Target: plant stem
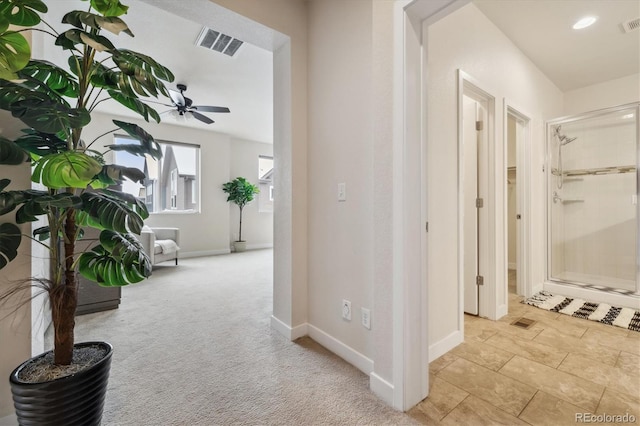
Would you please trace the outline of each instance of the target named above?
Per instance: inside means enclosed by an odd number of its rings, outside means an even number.
[[[239,231],[239,236],[238,241],[242,241],[242,235],[241,237],[242,229],[242,219],[243,207],[241,206],[239,206],[240,210]]]

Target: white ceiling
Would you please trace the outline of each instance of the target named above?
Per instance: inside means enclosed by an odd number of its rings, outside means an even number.
[[[601,82],[640,73],[640,30],[624,34],[620,26],[622,22],[640,17],[640,1],[636,0],[474,0],[474,4],[504,33],[510,38],[515,45],[541,69],[543,73],[563,91],[571,90]],[[572,24],[586,16],[599,17],[595,24],[582,30],[572,30]]]
[[[177,119],[168,114],[161,114],[164,123],[186,126],[229,134],[239,138],[269,143],[273,143],[273,79],[272,52],[245,42],[233,57],[194,45],[203,26],[138,0],[126,0],[125,4],[130,6],[127,14],[120,17],[127,23],[134,34],[133,38],[123,33],[118,36],[103,32],[117,47],[134,50],[148,55],[169,68],[175,75],[175,81],[168,86],[176,89],[175,84],[184,82],[188,87],[185,95],[193,100],[193,105],[209,105],[230,107],[231,113],[203,113],[216,121],[208,125],[194,119],[185,122]],[[63,14],[73,9],[86,10],[88,3],[77,0],[57,0],[49,3],[49,12],[46,20],[58,30],[69,28],[60,24]],[[137,115],[114,101],[102,103],[98,108],[102,112],[133,117]],[[46,58],[60,64],[66,64],[66,56],[57,48],[54,57]],[[159,105],[151,105],[159,112],[167,111],[172,108]],[[195,0],[189,0],[189,7],[197,4]],[[162,102],[170,104],[170,100],[166,97]]]
[[[182,123],[167,115],[163,115],[163,122],[231,134],[235,137],[273,143],[273,77],[272,54],[268,47],[281,43],[266,28],[256,24],[234,21],[233,16],[223,14],[220,7],[206,0],[126,0],[130,12],[122,17],[129,25],[136,37],[108,35],[117,45],[148,54],[173,71],[176,77],[172,87],[177,83],[188,84],[187,96],[193,99],[195,105],[209,105],[228,106],[231,110],[230,114],[206,114],[215,120],[215,124],[207,125],[193,119]],[[640,72],[640,31],[624,34],[620,28],[620,22],[640,17],[640,0],[474,0],[475,5],[511,39],[561,90],[565,91],[625,76]],[[193,21],[204,22],[209,26],[239,38],[233,31],[248,34],[266,49],[245,43],[233,58],[194,45],[203,26]],[[74,8],[84,10],[87,3],[76,0],[57,0],[49,3],[50,9],[48,23],[59,23],[64,12]],[[117,115],[136,115],[115,102],[105,102],[101,104],[101,111]],[[570,29],[574,22],[586,15],[595,15],[600,19],[592,26],[581,31]],[[47,59],[66,64],[66,58],[61,55]],[[170,109],[158,105],[159,112]],[[186,19],[176,15],[191,17]]]

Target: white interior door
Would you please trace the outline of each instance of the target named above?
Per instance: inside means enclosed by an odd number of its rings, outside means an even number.
[[[463,204],[462,208],[463,214],[463,266],[464,298],[464,312],[478,316],[479,310],[479,293],[476,279],[479,269],[479,239],[478,210],[476,203],[479,182],[478,177],[479,143],[481,139],[476,123],[480,121],[478,115],[481,110],[479,103],[467,96],[463,96],[463,110],[462,137],[463,141],[462,154],[462,176]]]

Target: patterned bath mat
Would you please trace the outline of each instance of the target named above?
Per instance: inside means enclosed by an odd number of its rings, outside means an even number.
[[[542,291],[521,302],[543,309],[568,315],[575,317],[597,321],[604,324],[612,325],[640,332],[640,311],[629,308],[616,307],[603,303],[594,303],[579,299],[568,298],[564,296],[554,295],[546,291]]]

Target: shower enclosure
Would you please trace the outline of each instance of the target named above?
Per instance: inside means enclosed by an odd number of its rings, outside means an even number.
[[[547,173],[548,236],[547,279],[551,282],[625,294],[639,294],[638,281],[638,167],[639,104],[633,104],[550,121],[547,126]]]

